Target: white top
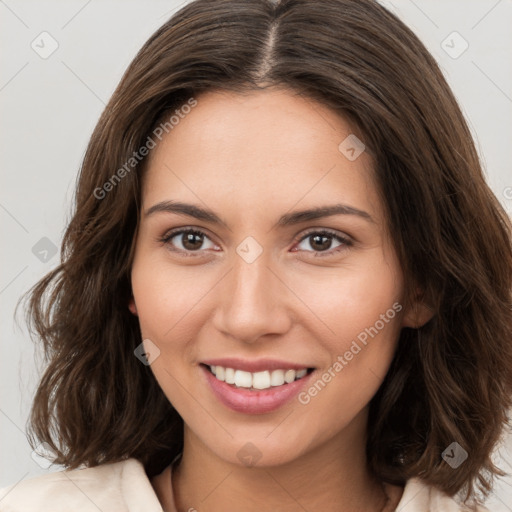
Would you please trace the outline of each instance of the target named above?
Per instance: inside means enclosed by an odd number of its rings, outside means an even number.
[[[0,490],[0,512],[96,512],[100,511],[117,512],[163,512],[162,507],[141,462],[134,458],[130,458],[121,462],[106,464],[90,468],[70,470],[63,470],[24,480]],[[464,512],[468,510],[446,495],[434,488],[427,486],[418,479],[414,478],[407,481],[404,491],[396,510],[402,512]],[[477,512],[488,512],[486,508],[480,507]],[[172,509],[164,512],[177,512],[174,504]]]

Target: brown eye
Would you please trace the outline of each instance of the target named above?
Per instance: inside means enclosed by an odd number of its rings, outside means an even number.
[[[188,252],[202,252],[203,249],[214,248],[215,244],[208,238],[206,234],[201,231],[193,229],[180,229],[178,230],[172,231],[164,236],[161,241],[170,247],[170,249],[174,251],[187,253]],[[208,241],[210,245],[208,247]]]
[[[324,251],[329,249],[332,243],[332,237],[323,235],[317,235],[311,235],[308,237],[310,245],[314,250]]]
[[[326,253],[327,256],[352,246],[352,242],[351,240],[334,232],[322,230],[324,231],[313,231],[306,234],[300,241],[298,250],[309,252],[314,252],[316,256],[321,254],[319,253]],[[333,242],[338,243],[333,249]],[[300,248],[300,244],[304,244],[302,248]]]

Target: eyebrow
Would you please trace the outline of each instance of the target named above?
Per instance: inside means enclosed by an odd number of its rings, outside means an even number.
[[[359,217],[371,223],[376,223],[369,213],[351,206],[340,204],[335,204],[298,211],[282,215],[276,223],[277,227],[284,227],[335,215],[351,215]],[[219,216],[212,211],[195,205],[176,201],[162,201],[150,207],[145,213],[146,217],[159,212],[175,213],[185,215],[214,224],[228,225]]]

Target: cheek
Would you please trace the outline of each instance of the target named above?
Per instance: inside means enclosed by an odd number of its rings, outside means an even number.
[[[309,330],[316,330],[316,338],[329,357],[317,380],[305,394],[301,403],[311,403],[315,409],[330,410],[334,425],[351,416],[367,404],[378,389],[392,361],[401,327],[402,295],[402,280],[396,266],[388,264],[383,257],[366,260],[363,265],[338,268],[321,280],[302,280],[300,293],[305,294],[308,289],[312,313]],[[341,403],[345,413],[341,414],[329,408],[331,403]]]
[[[181,271],[174,268],[165,261],[165,255],[144,258],[142,254],[140,260],[135,261],[132,270],[131,278],[133,295],[137,306],[138,316],[143,336],[152,337],[164,344],[171,339],[175,340],[181,338],[177,335],[185,324],[190,327],[191,322],[197,326],[198,316],[201,312],[201,300],[212,287],[215,281],[198,277],[197,267],[190,267]]]
[[[395,267],[386,263],[384,259],[375,257],[366,259],[360,263],[329,270],[321,275],[317,272],[310,275],[306,274],[295,280],[296,286],[294,290],[304,301],[311,313],[303,315],[303,319],[311,317],[310,328],[317,324],[315,330],[323,335],[317,339],[325,339],[332,348],[342,349],[346,342],[356,337],[360,333],[373,326],[384,315],[391,309],[387,316],[394,319],[401,308],[402,292],[402,280]],[[395,302],[397,306],[393,309]],[[388,326],[386,321],[386,332]]]
[[[171,272],[168,265],[153,256],[140,253],[134,262],[131,275],[132,290],[137,308],[142,339],[148,339],[158,347],[158,356],[151,363],[150,368],[160,387],[171,403],[178,409],[186,407],[187,403],[181,391],[180,383],[186,381],[186,375],[183,371],[185,361],[189,358],[187,340],[187,331],[190,327],[189,320],[194,317],[193,299],[200,291],[190,287],[190,283],[183,282],[178,272]],[[186,293],[179,292],[186,289]]]

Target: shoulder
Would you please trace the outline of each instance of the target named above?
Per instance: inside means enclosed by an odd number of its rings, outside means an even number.
[[[0,489],[0,511],[5,512],[61,512],[72,510],[78,512],[105,510],[114,510],[118,512],[128,512],[141,503],[145,503],[144,510],[151,512],[161,512],[161,508],[141,462],[133,457],[120,462],[105,464],[90,468],[58,471],[20,481],[8,487]]]
[[[428,485],[419,478],[412,478],[407,481],[401,498],[396,509],[405,512],[489,512],[488,509],[480,505],[473,508],[463,505],[455,498],[449,496],[438,489]]]

